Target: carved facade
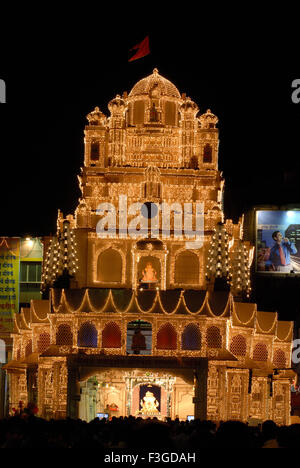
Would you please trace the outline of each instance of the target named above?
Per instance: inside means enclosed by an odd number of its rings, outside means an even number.
[[[43,286],[46,298],[42,301],[32,301],[30,309],[23,309],[15,321],[13,360],[5,366],[10,376],[10,406],[35,400],[43,417],[79,416],[89,419],[109,407],[117,415],[140,414],[142,390],[145,386],[154,392],[149,401],[156,401],[160,416],[185,418],[190,415],[215,420],[237,419],[245,421],[250,417],[264,420],[271,418],[281,425],[289,422],[290,396],[292,322],[278,322],[276,314],[257,311],[256,305],[243,301],[250,293],[250,269],[254,249],[243,238],[243,217],[237,225],[225,219],[222,207],[224,180],[218,168],[218,118],[209,110],[200,115],[197,105],[155,70],[151,75],[139,81],[128,94],[118,95],[109,103],[109,118],[96,107],[86,118],[84,164],[78,180],[82,194],[74,214],[66,217],[59,211],[57,223],[57,235],[53,237],[44,260]],[[133,345],[133,336],[140,332],[146,342],[137,349]],[[217,280],[223,281],[226,290],[217,290]]]

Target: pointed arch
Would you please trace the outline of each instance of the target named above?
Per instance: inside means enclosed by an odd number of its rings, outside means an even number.
[[[56,345],[73,345],[73,332],[72,334],[71,328],[69,324],[60,324],[57,329],[56,338]]]
[[[182,350],[200,350],[201,348],[201,333],[198,326],[193,323],[189,323],[184,329],[181,339],[181,344]]]
[[[219,328],[215,326],[212,326],[207,329],[206,336],[207,347],[209,348],[213,348],[218,349],[222,348],[222,337]]]
[[[123,261],[121,253],[116,249],[112,247],[108,247],[103,250],[98,254],[97,261],[96,275],[97,281],[104,283],[122,283],[123,275]]]
[[[268,352],[267,347],[265,343],[260,342],[256,344],[253,353],[253,360],[265,362],[268,360]]]
[[[37,342],[38,353],[43,353],[50,345],[50,334],[46,332],[44,332],[40,334]]]
[[[171,323],[166,323],[160,327],[157,333],[157,343],[156,345],[157,349],[172,350],[178,349],[177,348],[177,333],[174,327]]]
[[[79,347],[97,347],[98,337],[98,333],[96,328],[94,324],[90,322],[84,322],[80,327],[77,337],[77,343]]]
[[[110,322],[105,325],[105,326],[102,332],[102,348],[121,348],[121,330],[118,324],[114,322]]]
[[[244,336],[239,334],[234,336],[233,337],[231,341],[230,347],[230,351],[236,356],[245,356],[247,348],[246,339]]]
[[[174,284],[195,285],[199,285],[199,270],[200,272],[199,258],[197,254],[189,250],[183,249],[176,253],[174,265]]]
[[[276,368],[285,368],[286,366],[286,356],[283,350],[281,349],[276,349],[274,352],[273,363]]]

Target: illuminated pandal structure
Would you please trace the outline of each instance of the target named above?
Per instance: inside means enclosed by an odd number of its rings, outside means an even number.
[[[253,247],[243,239],[243,216],[236,225],[224,217],[222,201],[224,181],[218,167],[218,119],[210,110],[200,115],[198,106],[155,69],[152,74],[136,83],[129,94],[117,95],[108,105],[110,113],[109,119],[97,108],[86,117],[84,165],[78,180],[82,194],[74,216],[58,213],[57,232],[45,249],[43,276],[44,300],[32,301],[30,308],[23,308],[15,318],[12,361],[5,366],[9,376],[9,409],[32,402],[37,404],[41,416],[46,418],[77,417],[90,420],[98,413],[109,411],[111,416],[143,414],[141,392],[145,385],[149,387],[148,402],[157,402],[147,412],[153,416],[186,419],[188,415],[216,421],[232,419],[244,421],[272,419],[279,424],[288,424],[290,419],[290,385],[294,375],[291,366],[293,323],[279,321],[276,313],[258,311],[256,304],[250,302],[250,269],[253,258]],[[169,235],[164,235],[161,216],[157,218],[154,231],[147,216],[147,235],[129,235],[124,224],[124,210],[129,224],[134,217],[127,207],[137,203],[171,206]],[[176,233],[175,220],[181,205],[189,203],[194,227],[197,202],[203,202],[204,223],[203,244],[188,249],[188,235]],[[110,202],[118,224],[113,232],[105,231],[99,236],[96,229],[100,219],[99,204]],[[151,386],[159,388],[160,402],[151,391]],[[133,335],[143,339],[133,345]]]

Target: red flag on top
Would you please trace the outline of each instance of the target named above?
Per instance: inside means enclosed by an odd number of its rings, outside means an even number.
[[[149,40],[149,36],[145,36],[147,37],[141,42],[132,48],[130,51],[138,49],[136,53],[129,59],[129,62],[143,57],[149,54],[150,54]]]

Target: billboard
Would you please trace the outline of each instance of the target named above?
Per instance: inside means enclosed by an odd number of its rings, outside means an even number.
[[[0,237],[0,332],[11,332],[13,329],[13,322],[14,314],[19,312],[19,282],[20,260],[20,238],[12,237]]]
[[[300,211],[294,210],[258,210],[256,213],[256,271],[260,272],[276,274],[277,273],[300,273]]]

